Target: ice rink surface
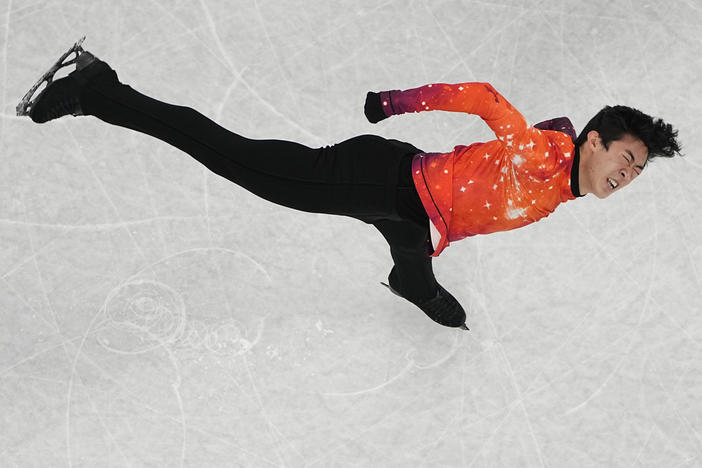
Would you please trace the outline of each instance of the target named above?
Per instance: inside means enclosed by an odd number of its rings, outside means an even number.
[[[3,0],[0,4],[2,103],[0,138],[0,466],[7,467],[648,467],[689,468],[702,466],[702,216],[700,208],[702,93],[702,4],[696,0],[676,1],[366,1],[93,1]],[[293,140],[316,148],[368,133],[409,142],[432,153],[495,138],[479,117],[441,111],[396,116],[373,126],[363,116],[365,92],[418,87],[430,83],[490,82],[532,123],[566,115],[579,131],[604,105],[629,104],[678,128],[685,158],[655,159],[632,185],[603,201],[591,195],[563,204],[550,217],[521,229],[454,242],[434,263],[435,276],[467,309],[470,332],[440,327],[414,306],[381,287],[393,265],[387,244],[375,228],[351,218],[301,212],[271,204],[205,169],[188,155],[153,138],[88,117],[67,117],[41,126],[15,115],[15,105],[40,74],[84,34],[85,48],[110,64],[124,83],[159,100],[195,108],[225,127],[250,138]]]

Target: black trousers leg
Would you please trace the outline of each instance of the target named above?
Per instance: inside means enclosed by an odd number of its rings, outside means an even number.
[[[271,139],[261,140],[250,139],[225,129],[192,108],[165,103],[144,95],[118,81],[114,72],[110,71],[89,83],[81,95],[81,104],[84,112],[109,123],[148,134],[184,151],[214,172],[268,201],[302,211],[350,216],[371,224],[376,219],[400,219],[397,210],[396,189],[400,161],[411,145],[373,135],[361,135],[331,146],[311,148],[295,142]]]
[[[253,140],[229,131],[191,108],[162,102],[140,93],[119,81],[115,72],[111,70],[94,79],[83,88],[80,105],[86,115],[92,115],[108,123],[148,134],[186,152],[213,172],[271,202],[302,211],[350,216],[375,226],[389,243],[394,264],[393,273],[399,280],[400,293],[411,300],[432,297],[436,290],[436,284],[426,246],[428,239],[428,219],[412,182],[410,165],[412,156],[422,151],[410,144],[373,135],[361,135],[331,146],[312,148],[294,142],[279,140]]]
[[[412,179],[411,168],[412,157],[406,157],[401,161],[397,191],[397,209],[401,219],[397,221],[388,219],[379,220],[373,223],[389,244],[394,265],[390,273],[389,278],[395,290],[412,302],[420,302],[435,296],[438,288],[438,284],[433,272],[432,263],[433,258],[426,253],[431,250],[431,243],[429,229],[429,220],[417,193]]]
[[[394,289],[407,299],[413,302],[422,301],[434,297],[438,289],[438,285],[433,272],[432,263],[432,257],[428,256],[426,252],[428,229],[408,220],[397,221],[387,220],[380,220],[373,224],[385,238],[390,246],[391,254],[394,264],[390,274]]]

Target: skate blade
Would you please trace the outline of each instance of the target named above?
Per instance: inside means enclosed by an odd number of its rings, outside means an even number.
[[[394,294],[400,297],[403,297],[390,286],[387,284],[383,282],[381,282],[379,283],[386,287]]]
[[[390,286],[387,284],[383,282],[380,282],[380,284],[384,286],[390,290],[394,294],[400,297],[404,297],[398,293]],[[468,328],[466,323],[465,323],[459,327],[460,329],[470,331],[470,329]]]
[[[46,88],[34,99],[32,101],[32,96],[41,85],[45,82],[47,83],[47,89],[51,83],[56,72],[62,68],[74,64],[82,51],[84,51],[82,44],[86,37],[87,36],[83,36],[65,53],[57,61],[36,83],[24,96],[20,102],[16,107],[17,116],[21,116],[28,115],[35,102],[41,97]],[[64,63],[64,59],[74,52],[76,53],[76,58]]]

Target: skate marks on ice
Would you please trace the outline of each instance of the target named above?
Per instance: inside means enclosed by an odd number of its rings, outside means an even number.
[[[189,422],[188,405],[206,404],[210,395],[210,383],[193,375],[206,376],[210,368],[223,369],[227,385],[242,386],[230,370],[239,368],[263,337],[265,326],[271,279],[263,267],[244,254],[220,248],[202,248],[179,252],[146,266],[111,289],[88,325],[76,352],[67,391],[66,442],[69,460],[79,459],[92,450],[82,429],[93,422],[92,412],[85,413],[86,401],[96,408],[108,408],[95,413],[124,415],[148,414],[139,430],[147,431],[167,428],[175,451],[169,453],[169,467],[185,460],[189,432],[209,432],[196,422]],[[121,434],[123,419],[99,417],[101,426],[109,434]],[[254,297],[245,307],[239,307],[244,297]],[[132,446],[133,450],[144,450],[147,455],[150,448]],[[247,454],[245,446],[236,448]]]
[[[207,352],[220,356],[236,357],[245,354],[259,342],[265,325],[265,317],[261,318],[253,337],[249,337],[244,333],[242,324],[237,319],[228,319],[221,323],[208,324],[200,320],[188,320],[182,296],[169,286],[161,282],[149,280],[138,280],[120,286],[110,293],[103,310],[106,320],[96,338],[99,344],[109,351],[121,354],[143,354],[163,347],[200,352]]]
[[[260,340],[265,326],[267,295],[272,280],[263,267],[246,255],[226,249],[192,249],[169,256],[143,268],[114,288],[108,293],[96,319],[101,325],[93,331],[98,344],[107,351],[122,354],[143,354],[163,348],[189,355],[206,352],[222,357],[237,357],[249,352]]]
[[[420,371],[432,369],[443,365],[453,357],[459,349],[463,348],[464,341],[468,339],[465,334],[462,333],[453,335],[453,341],[450,348],[445,355],[432,362],[423,365],[415,356],[423,354],[415,347],[407,350],[404,356],[406,365],[393,376],[388,378],[383,382],[375,386],[348,392],[322,392],[316,391],[315,394],[326,396],[343,397],[358,396],[379,391],[391,385],[415,369]]]
[[[184,334],[186,323],[185,305],[181,295],[171,287],[161,282],[149,280],[137,280],[119,286],[110,292],[101,311],[106,319],[96,337],[99,344],[107,350],[121,354],[141,354],[174,344]]]

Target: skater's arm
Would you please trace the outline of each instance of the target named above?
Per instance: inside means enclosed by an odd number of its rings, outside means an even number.
[[[379,93],[368,93],[366,101],[366,114],[371,122],[381,120],[385,117],[407,113],[437,110],[468,113],[480,116],[498,136],[517,133],[526,129],[526,122],[522,115],[499,93],[488,83],[467,83],[451,84],[437,83],[425,85],[414,89],[383,91]]]

